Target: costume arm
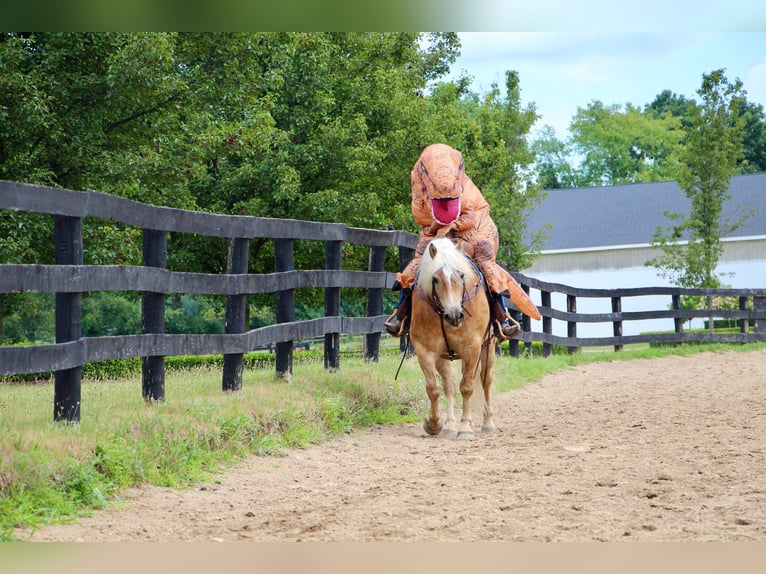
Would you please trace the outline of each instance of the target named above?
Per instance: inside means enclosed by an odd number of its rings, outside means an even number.
[[[458,218],[454,223],[454,225],[459,232],[462,233],[468,229],[474,226],[476,221],[476,214],[475,210],[471,209],[462,212]]]

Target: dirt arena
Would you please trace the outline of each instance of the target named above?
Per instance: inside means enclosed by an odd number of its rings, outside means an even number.
[[[306,450],[292,450],[283,458],[254,457],[220,475],[215,482],[184,490],[150,487],[124,492],[124,504],[70,524],[17,533],[20,538],[41,541],[569,541],[766,541],[766,350],[591,364],[551,375],[518,391],[494,394],[497,432],[468,441],[425,436],[419,424],[363,430]]]

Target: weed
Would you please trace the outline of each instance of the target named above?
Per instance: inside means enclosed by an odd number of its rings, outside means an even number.
[[[241,392],[221,393],[220,371],[199,367],[168,373],[164,403],[146,405],[141,396],[141,384],[135,380],[83,381],[82,423],[76,428],[53,426],[50,383],[33,385],[0,384],[0,540],[13,539],[15,527],[34,528],[42,524],[72,520],[79,515],[107,505],[120,489],[145,484],[179,486],[209,479],[211,473],[248,454],[279,457],[289,448],[303,448],[362,426],[397,424],[422,419],[428,407],[420,370],[415,359],[406,360],[397,379],[393,380],[400,358],[390,354],[375,364],[352,358],[345,358],[341,372],[327,373],[319,360],[297,364],[291,384],[277,379],[271,370],[246,370]],[[557,354],[549,358],[497,359],[495,370],[496,392],[513,390],[548,373],[591,361],[645,358],[710,351],[764,349],[759,345],[702,345],[596,353]]]

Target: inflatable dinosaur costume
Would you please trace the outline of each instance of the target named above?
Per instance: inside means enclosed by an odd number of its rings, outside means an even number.
[[[482,271],[492,296],[495,331],[500,338],[507,339],[518,335],[520,329],[518,323],[511,318],[504,304],[503,295],[507,296],[523,313],[537,320],[541,318],[538,309],[516,281],[495,259],[499,243],[497,227],[489,214],[490,207],[480,191],[465,173],[462,155],[459,151],[443,144],[434,144],[425,148],[411,171],[411,207],[414,220],[422,227],[414,258],[397,276],[393,289],[403,291],[399,303],[385,324],[386,330],[394,336],[401,336],[406,330],[405,325],[411,309],[411,290],[422,255],[431,240],[446,236],[456,243],[463,243],[463,249],[476,263]]]

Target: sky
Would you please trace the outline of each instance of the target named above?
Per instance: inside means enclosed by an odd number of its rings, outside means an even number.
[[[449,80],[468,73],[473,79],[471,90],[485,94],[495,81],[504,90],[505,71],[519,71],[522,104],[534,103],[541,117],[532,129],[532,137],[545,125],[553,126],[559,139],[567,138],[569,124],[577,109],[597,100],[606,105],[630,103],[642,107],[651,102],[665,89],[699,102],[696,91],[700,88],[703,74],[725,67],[729,81],[742,80],[749,102],[761,104],[766,111],[766,32],[683,32],[676,31],[638,32],[459,32],[462,56],[452,65]]]

